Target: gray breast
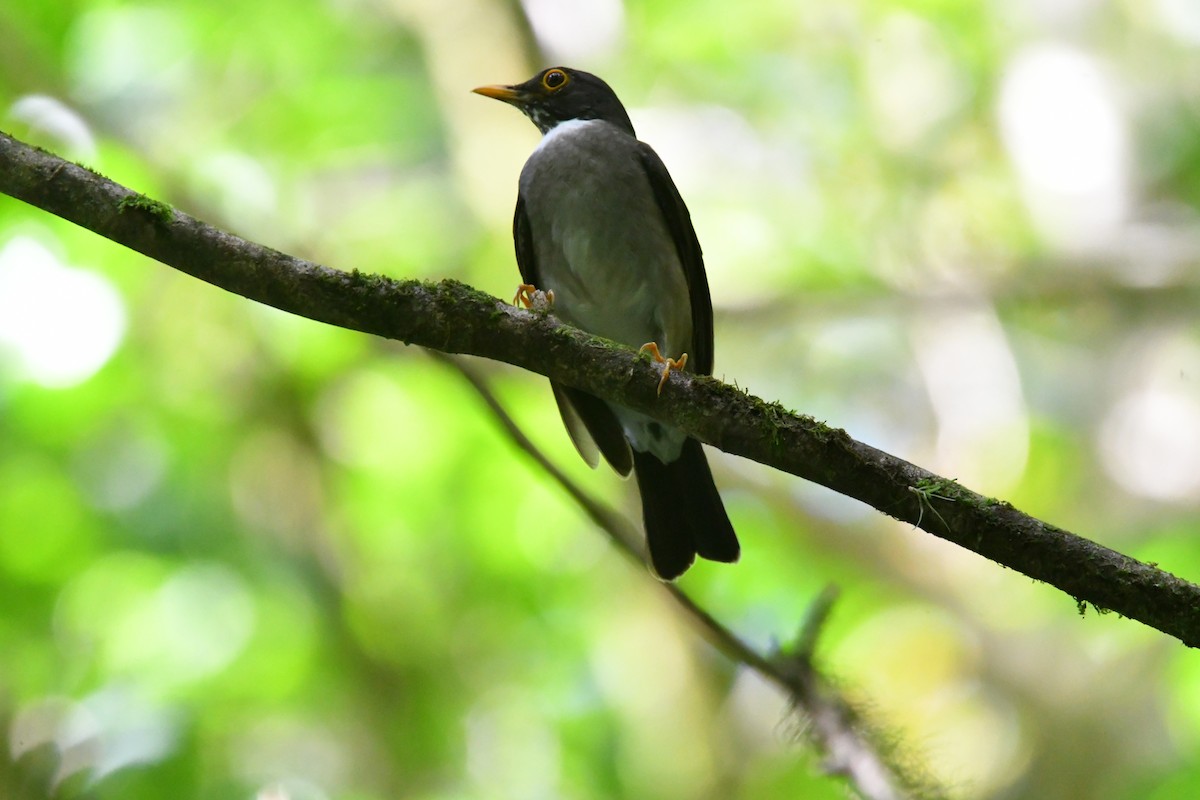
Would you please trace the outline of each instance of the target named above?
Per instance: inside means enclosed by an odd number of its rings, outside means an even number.
[[[542,288],[555,291],[555,313],[578,327],[635,347],[652,340],[658,342],[663,353],[676,357],[690,348],[692,328],[689,296],[684,273],[644,169],[636,140],[612,124],[593,120],[561,123],[546,135],[521,172],[520,189],[533,236]]]

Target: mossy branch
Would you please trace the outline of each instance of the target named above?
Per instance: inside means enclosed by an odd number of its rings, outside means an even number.
[[[1022,513],[1006,503],[981,496],[952,481],[850,438],[847,434],[710,378],[674,373],[660,396],[656,393],[660,372],[646,359],[635,358],[632,350],[564,325],[551,315],[520,310],[456,281],[418,282],[333,270],[270,249],[219,230],[69,162],[0,134],[0,191],[70,221],[204,281],[256,301],[321,322],[450,353],[472,354],[512,364],[643,412],[686,431],[709,444],[825,486],[1065,592],[1074,602],[1139,620],[1192,646],[1200,646],[1200,586]]]

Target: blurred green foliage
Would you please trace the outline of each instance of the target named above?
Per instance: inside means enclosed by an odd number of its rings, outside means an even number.
[[[1200,576],[1200,84],[1200,9],[1188,0],[983,3],[871,0],[844,3],[526,2],[160,3],[15,0],[0,6],[0,127],[217,225],[330,266],[408,277],[455,277],[505,297],[517,282],[507,227],[518,171],[537,134],[517,113],[467,93],[476,84],[519,81],[551,60],[602,73],[625,99],[640,134],[663,154],[690,205],[706,252],[717,311],[718,375],[1044,518],[1183,575]],[[847,789],[800,743],[784,697],[707,646],[645,574],[623,562],[575,506],[508,441],[463,380],[422,353],[259,308],[0,196],[0,743],[0,797],[141,798],[845,797]],[[959,797],[1125,798],[1200,796],[1200,659],[1132,621],[1076,613],[1071,599],[811,485],[714,453],[715,472],[745,546],[741,565],[699,565],[681,583],[710,611],[764,651],[793,636],[809,600],[831,581],[844,590],[821,645],[824,663],[912,764]],[[480,364],[517,420],[576,480],[636,517],[633,487],[577,462],[542,380],[501,365]]]

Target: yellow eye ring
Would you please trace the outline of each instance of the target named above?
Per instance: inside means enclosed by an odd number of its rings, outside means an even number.
[[[552,92],[560,90],[569,83],[569,76],[562,69],[550,69],[543,74],[541,82],[543,87],[547,90]]]

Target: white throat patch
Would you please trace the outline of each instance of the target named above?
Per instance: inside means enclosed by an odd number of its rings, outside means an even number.
[[[559,138],[577,135],[587,128],[605,123],[599,120],[568,120],[557,125],[544,135],[536,148],[535,152],[543,148],[553,141]]]

